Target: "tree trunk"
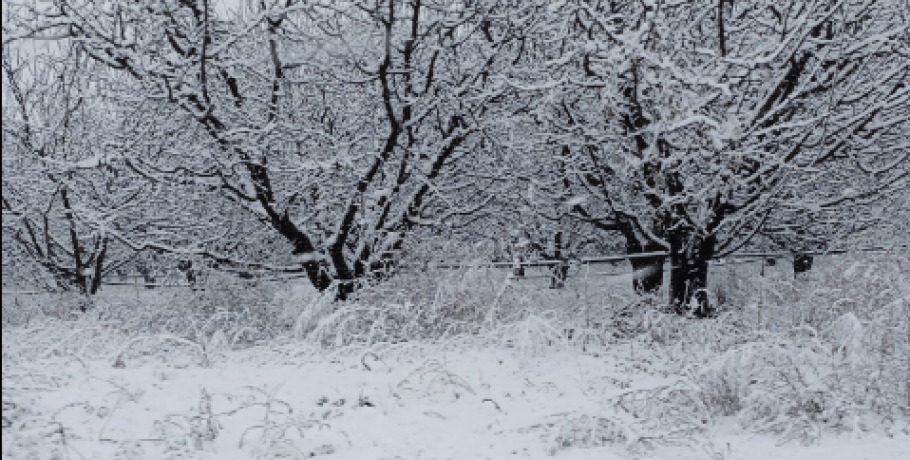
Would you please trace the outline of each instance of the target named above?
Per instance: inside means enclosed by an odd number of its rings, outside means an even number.
[[[550,285],[550,289],[559,289],[564,288],[567,277],[568,269],[568,263],[564,260],[562,252],[562,232],[556,232],[554,236],[553,259],[558,263],[552,267],[552,275]]]
[[[638,257],[630,259],[633,270],[633,286],[637,294],[642,295],[652,294],[657,292],[663,284],[665,256],[654,256],[652,257]],[[633,256],[635,253],[630,252]]]
[[[673,309],[679,314],[691,313],[700,318],[710,317],[715,314],[714,308],[709,302],[707,290],[707,284],[709,261],[713,256],[716,237],[711,236],[707,237],[694,236],[684,231],[676,231],[671,234],[670,241],[671,247],[670,302]]]
[[[636,293],[640,295],[648,295],[656,293],[661,287],[664,281],[664,264],[667,257],[660,255],[654,256],[633,257],[629,259],[633,270],[633,287]],[[626,251],[628,255],[633,256],[640,254],[665,251],[662,246],[652,243],[648,243],[644,245],[639,244],[634,238],[626,237],[627,242],[626,247]]]
[[[633,288],[638,295],[648,295],[656,293],[663,286],[665,255],[632,257],[629,260],[633,269]],[[635,256],[640,254],[665,252],[665,248],[657,243],[651,242],[642,243],[639,239],[639,234],[631,222],[627,220],[620,220],[618,228],[626,241],[626,255]]]
[[[344,280],[337,280],[338,284],[337,291],[335,297],[335,301],[344,301],[348,299],[350,295],[354,293],[356,289],[355,283],[359,280],[349,279]]]
[[[93,274],[90,292],[91,295],[96,295],[101,286],[103,274],[103,268],[105,261],[108,244],[107,238],[101,240],[101,248],[94,262],[94,272]]]

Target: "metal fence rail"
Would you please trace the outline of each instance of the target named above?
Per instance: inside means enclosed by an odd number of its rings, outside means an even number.
[[[647,253],[586,257],[560,260],[545,260],[514,262],[453,262],[443,261],[436,263],[431,262],[429,266],[435,268],[465,268],[475,266],[498,267],[530,267],[559,265],[569,263],[579,263],[583,265],[603,263],[609,263],[642,258],[669,257],[671,252],[651,252]],[[910,246],[901,245],[889,247],[872,247],[852,249],[839,249],[819,251],[790,251],[737,253],[711,259],[713,265],[723,265],[727,259],[774,259],[793,256],[807,255],[812,256],[834,255],[858,252],[897,252],[901,250],[907,250]]]
[[[595,256],[557,260],[539,260],[515,262],[442,261],[430,262],[426,265],[408,264],[402,268],[421,268],[454,269],[477,267],[506,268],[513,269],[520,268],[549,267],[553,269],[559,266],[565,267],[582,265],[587,266],[608,263],[612,264],[623,261],[642,258],[669,257],[670,252],[651,252],[647,253]],[[834,255],[859,252],[876,252],[889,253],[909,250],[910,246],[900,245],[889,247],[871,247],[852,249],[839,249],[819,251],[802,251],[752,252],[738,253],[712,259],[711,266],[721,266],[731,264],[746,263],[757,260],[777,259],[787,257],[806,255],[815,256]],[[177,288],[200,287],[206,285],[205,280],[195,284],[176,281],[181,277],[169,274],[163,277],[165,282],[146,282],[141,275],[128,275],[136,281],[102,281],[101,285],[112,286],[130,286],[152,288]],[[305,278],[306,274],[281,274],[271,273],[264,277],[257,278],[273,281],[278,281]],[[23,290],[3,290],[1,295],[36,295],[50,293],[49,291]],[[591,275],[604,276],[622,276],[630,273],[594,272],[587,272]],[[550,274],[518,276],[525,279],[552,278],[557,275]]]

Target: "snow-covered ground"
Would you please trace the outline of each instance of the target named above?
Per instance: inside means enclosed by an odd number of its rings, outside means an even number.
[[[319,305],[301,301],[312,295],[297,288],[274,293],[273,306],[261,305],[257,311],[213,312],[190,308],[201,302],[239,300],[252,288],[239,287],[194,294],[173,295],[161,290],[133,289],[134,302],[116,290],[90,314],[64,317],[47,309],[26,314],[33,306],[4,304],[3,347],[3,459],[213,460],[218,459],[531,459],[882,460],[910,458],[909,390],[906,377],[910,371],[910,288],[898,271],[853,263],[836,278],[820,278],[793,292],[788,281],[768,284],[762,301],[717,320],[686,320],[670,315],[635,316],[636,325],[617,315],[623,301],[617,287],[604,284],[534,292],[527,285],[485,284],[485,273],[466,273],[459,282],[434,287],[432,305],[345,306],[331,316],[313,316]],[[431,339],[421,338],[421,320],[446,316],[453,324],[470,317],[476,328]],[[244,342],[248,326],[272,328],[256,342]],[[558,312],[531,309],[530,304],[561,305]],[[729,282],[730,295],[753,288]],[[599,330],[583,335],[581,325],[597,323]],[[512,320],[494,320],[501,311]]]
[[[877,460],[910,458],[910,437],[904,430],[891,435],[859,432],[823,437],[819,443],[805,447],[794,441],[778,447],[776,437],[738,432],[732,420],[714,421],[700,434],[680,443],[617,436],[605,418],[631,419],[613,403],[620,395],[674,384],[674,363],[632,345],[586,352],[561,345],[531,351],[509,346],[419,346],[412,344],[355,353],[330,354],[294,345],[259,346],[243,351],[214,353],[210,367],[201,367],[191,354],[181,355],[183,362],[167,362],[155,356],[141,356],[115,364],[109,360],[81,360],[54,355],[4,368],[4,459],[72,458],[101,459],[226,459],[322,457],[328,459],[498,459],[518,458],[616,459],[633,457],[659,459],[785,459]]]

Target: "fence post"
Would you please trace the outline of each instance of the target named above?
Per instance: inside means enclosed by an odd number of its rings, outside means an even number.
[[[810,271],[812,267],[813,263],[813,256],[810,254],[798,254],[794,256],[793,262],[794,276],[795,278],[800,274]]]
[[[525,273],[524,267],[522,263],[522,257],[519,255],[515,255],[513,258],[513,277],[524,277]]]

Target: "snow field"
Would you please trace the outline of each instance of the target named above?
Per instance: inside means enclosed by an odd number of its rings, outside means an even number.
[[[424,283],[404,297],[376,293],[371,302],[329,306],[302,292],[276,291],[270,305],[244,304],[263,292],[229,285],[215,292],[174,295],[144,292],[140,303],[118,298],[96,306],[90,314],[47,316],[54,309],[3,311],[3,459],[23,459],[396,459],[617,458],[740,460],[776,459],[900,459],[910,457],[910,334],[910,286],[892,264],[848,260],[797,286],[784,277],[761,280],[761,294],[747,276],[727,283],[727,295],[747,306],[730,309],[717,319],[696,321],[664,313],[648,299],[622,304],[611,292],[539,291],[496,280],[479,269]],[[466,325],[461,329],[436,327],[440,323]]]
[[[5,376],[4,402],[27,407],[4,433],[3,458],[196,459],[302,458],[317,456],[335,459],[500,459],[513,458],[616,459],[634,457],[661,459],[755,459],[775,457],[785,459],[900,459],[910,452],[910,436],[901,432],[892,437],[876,433],[827,437],[813,447],[792,443],[778,447],[773,436],[748,437],[729,419],[712,420],[697,437],[679,443],[611,438],[610,427],[596,420],[610,417],[629,418],[610,403],[618,396],[672,385],[678,378],[667,371],[675,366],[648,352],[627,347],[584,353],[556,345],[549,352],[528,356],[513,348],[389,349],[380,360],[375,353],[321,358],[290,356],[287,349],[228,352],[208,368],[159,362],[150,358],[119,369],[102,359],[83,363],[68,358],[53,358],[18,366]]]

